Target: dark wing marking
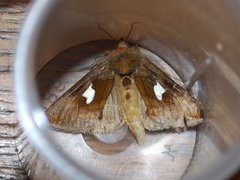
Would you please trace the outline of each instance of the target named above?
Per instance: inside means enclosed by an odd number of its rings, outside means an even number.
[[[118,114],[117,106],[110,105],[116,103],[116,99],[115,94],[111,95],[109,94],[112,92],[114,84],[114,74],[109,71],[108,66],[103,64],[100,67],[99,64],[93,67],[88,74],[87,74],[71,88],[47,110],[48,117],[50,122],[53,127],[57,129],[65,132],[80,133],[105,133],[112,132],[116,128],[123,124]],[[86,103],[86,98],[81,95],[87,90],[87,88],[92,84],[95,91],[95,95],[93,101],[89,104]]]
[[[199,102],[192,96],[188,92],[174,81],[163,71],[147,59],[143,58],[141,66],[139,69],[139,73],[136,73],[135,77],[135,81],[139,91],[142,97],[144,102],[143,104],[145,107],[147,117],[143,121],[145,128],[149,130],[156,130],[181,127],[188,126],[194,126],[202,122],[201,111]],[[154,90],[154,86],[157,82],[166,89],[162,97],[162,101],[158,100],[155,94]]]

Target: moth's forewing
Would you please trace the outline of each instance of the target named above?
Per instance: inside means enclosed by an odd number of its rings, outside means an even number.
[[[181,127],[188,126],[193,126],[198,124],[202,122],[201,112],[200,105],[197,100],[193,97],[184,89],[170,78],[167,74],[157,67],[151,62],[148,59],[144,58],[143,62],[140,67],[141,71],[138,71],[135,76],[135,81],[138,89],[144,101],[144,105],[146,106],[146,112],[147,118],[143,121],[146,129],[151,130],[156,130]],[[162,101],[158,100],[154,92],[154,83],[147,81],[149,80],[157,82],[163,86],[166,91],[164,93],[162,97]]]
[[[51,105],[47,111],[48,116],[50,124],[55,128],[62,131],[66,132],[79,133],[105,133],[112,132],[116,128],[123,124],[120,117],[117,117],[117,106],[112,104],[116,103],[116,97],[113,95],[110,96],[112,89],[114,85],[114,76],[107,68],[94,66],[92,70],[79,81],[59,99],[52,105]],[[92,84],[95,94],[93,99],[91,103],[87,105],[86,98],[82,95],[87,89],[90,85]]]
[[[126,47],[117,49],[108,53],[102,62],[93,66],[89,73],[76,84],[49,108],[47,112],[52,126],[65,132],[99,134],[100,133],[110,133],[121,126],[126,123],[135,136],[139,143],[145,142],[145,129],[156,131],[157,130],[189,126],[193,126],[202,122],[201,111],[198,101],[179,85],[172,80],[167,74],[152,63],[147,59],[142,56],[138,48],[128,48]],[[95,91],[95,95],[92,102],[88,104],[83,96],[83,94],[90,85],[91,83]],[[162,100],[158,100],[154,91],[154,86],[157,82],[162,85],[166,90],[162,97]],[[128,83],[124,82],[124,78],[128,78]]]

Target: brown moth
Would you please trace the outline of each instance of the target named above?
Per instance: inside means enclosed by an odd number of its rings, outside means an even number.
[[[170,76],[160,69],[148,59],[142,55],[138,47],[130,47],[126,42],[121,41],[116,49],[111,51],[106,52],[106,56],[97,63],[91,67],[90,71],[52,105],[47,111],[50,123],[55,128],[65,132],[93,134],[110,133],[126,124],[135,136],[139,144],[145,143],[145,129],[151,131],[155,131],[172,128],[182,128],[197,125],[203,121],[201,114],[201,110],[199,102],[186,90],[169,77]],[[154,88],[158,83],[166,90],[162,95],[162,99],[157,98]],[[89,88],[95,90],[94,98],[90,100],[85,98],[84,94]]]

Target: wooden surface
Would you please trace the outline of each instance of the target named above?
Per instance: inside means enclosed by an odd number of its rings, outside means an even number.
[[[17,38],[23,21],[25,17],[27,7],[29,7],[29,0],[1,0],[0,3],[0,179],[23,179],[27,178],[26,167],[21,163],[21,159],[19,155],[18,145],[22,141],[19,141],[19,137],[22,132],[18,126],[15,114],[13,78],[12,76],[13,64],[13,58],[15,51],[15,47]],[[231,178],[234,179],[240,179],[240,172]]]
[[[17,146],[18,142],[18,138],[21,132],[18,125],[15,115],[14,94],[13,79],[12,75],[13,65],[13,58],[15,51],[15,46],[17,37],[22,23],[25,17],[26,7],[29,1],[23,0],[1,0],[0,3],[0,179],[23,179],[27,177],[18,155],[18,151]]]

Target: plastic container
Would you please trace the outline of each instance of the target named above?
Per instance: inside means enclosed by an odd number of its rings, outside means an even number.
[[[225,178],[236,170],[240,163],[240,130],[240,110],[240,78],[239,61],[240,53],[238,49],[240,44],[239,37],[240,24],[238,11],[240,6],[237,2],[229,1],[183,1],[179,2],[149,0],[151,1],[98,1],[92,0],[87,2],[78,0],[60,1],[41,0],[36,1],[24,25],[18,44],[16,58],[15,84],[20,123],[34,150],[29,146],[24,146],[21,155],[28,166],[28,172],[31,178],[58,178],[62,175],[67,178],[75,179],[86,178],[108,178],[125,179],[129,178],[174,179],[214,179]],[[97,28],[97,22],[116,38],[126,37],[133,22],[138,22],[129,38],[129,42],[139,45],[150,56],[156,61],[175,71],[183,82],[198,80],[191,90],[204,106],[205,121],[199,128],[180,133],[166,131],[147,135],[147,143],[142,146],[137,144],[128,132],[125,139],[130,141],[121,149],[115,144],[111,144],[108,137],[83,136],[80,134],[74,135],[50,131],[48,122],[42,106],[48,106],[38,94],[42,95],[41,85],[52,75],[47,74],[52,62],[56,69],[60,68],[64,69],[64,63],[68,61],[64,74],[67,78],[59,82],[54,81],[48,89],[60,88],[58,95],[53,89],[53,94],[58,96],[80,77],[81,72],[75,67],[81,68],[91,63],[91,56],[115,47],[116,41],[96,41],[111,38]],[[80,54],[79,59],[71,59],[71,55],[63,51],[70,48],[69,52]],[[35,77],[38,72],[41,77],[41,72],[47,72],[37,83]],[[68,65],[69,61],[76,65]],[[49,96],[54,100],[56,96]],[[62,91],[62,85],[66,88]],[[55,58],[47,64],[54,56]],[[36,155],[37,151],[41,156]],[[57,56],[60,52],[64,52]]]

